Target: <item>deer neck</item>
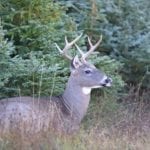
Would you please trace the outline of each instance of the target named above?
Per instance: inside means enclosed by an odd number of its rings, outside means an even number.
[[[90,98],[90,92],[88,93],[84,93],[82,87],[79,85],[77,83],[74,79],[70,77],[67,84],[66,88],[63,95],[62,95],[64,102],[64,104],[73,118],[74,117],[79,121],[77,122],[81,122],[81,121],[85,115],[89,104]]]

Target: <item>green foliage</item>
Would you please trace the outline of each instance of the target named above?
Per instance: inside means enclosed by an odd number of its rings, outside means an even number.
[[[5,40],[4,37],[6,31],[4,31],[0,23],[0,61],[1,59],[0,64],[0,88],[2,92],[2,87],[9,82],[9,79],[12,75],[10,71],[11,69],[12,64],[10,56],[13,52],[14,51],[14,47],[12,43],[13,42],[8,42],[6,38]]]
[[[7,0],[7,2],[2,0],[1,7],[1,11],[2,25],[7,31],[4,36],[6,38],[14,42],[14,44],[12,53],[9,56],[8,60],[5,64],[11,66],[9,71],[3,71],[3,80],[1,80],[1,97],[6,96],[31,95],[40,96],[45,95],[49,96],[53,94],[57,94],[61,92],[65,85],[69,73],[68,64],[61,60],[61,57],[58,56],[58,52],[55,47],[53,43],[59,43],[60,47],[64,47],[64,39],[63,41],[65,35],[72,39],[77,35],[77,24],[73,21],[74,19],[66,14],[66,9],[62,4],[55,3],[51,0],[42,0],[34,1],[36,0],[29,1]],[[117,68],[111,67],[111,58],[105,59],[104,71],[108,69],[109,72],[112,72]],[[84,49],[89,46],[87,44],[85,48],[85,38],[78,43]],[[122,82],[120,77],[116,75],[117,81]],[[117,84],[116,93],[119,88],[122,84]],[[100,65],[100,61],[99,56],[96,63]],[[5,49],[5,53],[7,53],[8,49]],[[9,72],[9,76],[4,76]],[[5,79],[8,82],[4,82]]]
[[[67,29],[69,35],[69,31],[73,30],[75,27],[72,23],[72,26],[69,21],[71,21],[65,15],[62,8],[57,4],[52,2],[52,0],[45,0],[47,1],[42,0],[34,1],[35,0],[30,1],[26,0],[27,1],[8,0],[7,5],[6,4],[6,0],[3,5],[5,9],[4,12],[9,14],[2,16],[4,29],[5,28],[9,30],[9,31],[7,35],[9,38],[15,40],[14,44],[16,45],[16,51],[15,55],[18,54],[27,57],[26,55],[31,51],[36,51],[47,52],[54,48],[53,43],[59,41],[63,37],[66,30],[67,26],[70,26],[70,29]]]
[[[66,68],[66,63],[60,63],[62,58],[58,56],[58,52],[54,46],[55,42],[60,44],[60,46],[64,45],[64,36],[67,35],[70,37],[77,35],[75,33],[76,26],[71,20],[65,13],[62,7],[56,3],[54,3],[50,0],[26,1],[11,0],[1,1],[1,11],[2,24],[4,28],[7,32],[2,36],[3,42],[1,39],[2,46],[1,51],[6,55],[11,49],[11,54],[8,55],[7,61],[2,59],[1,63],[5,63],[5,67],[1,68],[2,72],[0,74],[2,76],[0,89],[0,97],[6,96],[29,95],[34,95],[38,96],[43,95],[51,95],[52,91],[56,94],[61,92],[64,87],[64,83],[67,77],[69,69]],[[6,42],[6,38],[14,42],[14,46],[12,46],[11,42]],[[5,69],[7,65],[11,69]],[[2,58],[6,58],[3,55]],[[55,88],[54,92],[52,88]],[[1,33],[4,34],[2,30]],[[2,43],[6,43],[5,45]]]
[[[129,85],[137,85],[142,82],[142,87],[149,88],[150,82],[149,70],[150,66],[150,44],[149,40],[150,36],[150,13],[149,9],[150,5],[149,0],[143,0],[145,1],[137,0],[111,0],[107,1],[103,0],[92,0],[88,1],[82,0],[84,1],[78,0],[79,1],[73,0],[69,1],[66,5],[68,9],[67,12],[71,17],[73,17],[78,25],[78,29],[83,29],[85,33],[91,36],[94,40],[98,38],[101,33],[103,37],[103,43],[99,50],[103,53],[108,55],[125,64],[121,71],[124,79]],[[61,1],[64,2],[64,0]]]

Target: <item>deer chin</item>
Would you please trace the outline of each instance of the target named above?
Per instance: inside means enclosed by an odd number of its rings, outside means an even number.
[[[104,87],[100,85],[98,86],[87,87],[83,87],[82,90],[83,94],[88,95],[90,94],[92,89]]]

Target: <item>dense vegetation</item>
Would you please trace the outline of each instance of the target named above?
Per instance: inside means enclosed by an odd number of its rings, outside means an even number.
[[[53,43],[58,43],[62,48],[64,45],[64,38],[66,34],[69,40],[71,40],[81,33],[83,33],[82,39],[78,44],[85,52],[89,46],[87,43],[87,35],[91,37],[93,42],[96,42],[101,34],[103,35],[103,40],[95,55],[91,58],[92,62],[96,64],[97,67],[103,70],[113,78],[113,84],[112,88],[93,91],[93,102],[86,119],[87,126],[99,121],[99,117],[104,116],[110,116],[105,121],[109,124],[110,119],[114,114],[118,113],[118,101],[124,102],[123,100],[130,103],[137,100],[146,103],[146,108],[149,108],[150,78],[150,10],[149,12],[150,4],[149,0],[108,0],[110,1],[102,0],[58,0],[25,0],[21,1],[17,0],[1,0],[0,3],[0,84],[0,99],[5,97],[29,95],[34,96],[46,96],[58,94],[62,92],[69,75],[69,63],[61,57]],[[73,48],[72,54],[75,55],[75,49]],[[99,96],[101,96],[103,100],[99,101]]]
[[[53,93],[61,92],[64,87],[64,83],[68,75],[69,66],[64,61],[62,64],[62,59],[59,55],[54,45],[55,42],[60,44],[60,46],[64,46],[64,36],[67,35],[70,39],[74,38],[77,34],[82,32],[92,37],[94,33],[89,34],[84,31],[84,25],[81,30],[75,20],[66,13],[68,9],[64,3],[63,7],[60,2],[60,4],[54,3],[51,1],[23,1],[21,2],[8,0],[8,3],[3,2],[1,7],[3,8],[1,28],[2,39],[1,40],[5,45],[2,44],[3,52],[1,57],[8,57],[1,62],[1,68],[3,69],[1,77],[1,97],[5,96],[28,95],[50,95],[53,84],[55,85]],[[113,90],[116,94],[118,89],[124,84],[118,72],[121,63],[112,58],[108,55],[103,54],[99,53],[103,56],[96,57],[95,63],[100,67],[111,75],[114,81],[115,88]],[[80,44],[83,49],[87,47],[84,41],[86,37],[85,35]],[[95,40],[100,36],[101,32],[94,36]]]

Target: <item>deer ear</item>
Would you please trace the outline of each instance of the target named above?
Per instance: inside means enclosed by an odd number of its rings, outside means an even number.
[[[83,65],[82,64],[79,59],[77,54],[72,60],[71,63],[71,70],[73,70],[79,68],[79,66]]]

